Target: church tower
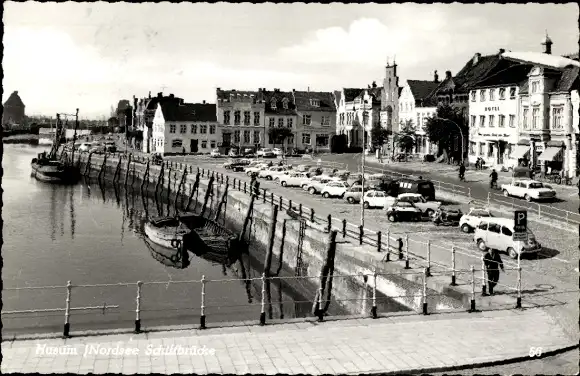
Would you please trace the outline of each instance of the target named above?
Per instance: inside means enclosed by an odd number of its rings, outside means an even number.
[[[383,89],[381,101],[381,122],[382,126],[394,132],[398,132],[398,120],[399,98],[399,78],[397,75],[397,66],[394,60],[392,66],[387,60],[386,73],[383,85]]]

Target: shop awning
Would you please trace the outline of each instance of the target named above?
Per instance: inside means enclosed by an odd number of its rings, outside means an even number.
[[[515,149],[512,151],[511,158],[515,159],[516,160],[523,159],[529,156],[530,148],[529,146],[523,145],[515,145]]]
[[[563,149],[560,147],[547,147],[544,152],[543,152],[538,156],[538,160],[547,161],[554,161],[559,155],[562,151]]]

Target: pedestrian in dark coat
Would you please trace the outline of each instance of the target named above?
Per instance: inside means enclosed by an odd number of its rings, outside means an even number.
[[[499,254],[496,250],[490,249],[484,257],[484,263],[487,271],[487,275],[489,287],[489,294],[494,295],[493,291],[495,286],[498,282],[500,273],[499,269],[504,270],[503,262]]]

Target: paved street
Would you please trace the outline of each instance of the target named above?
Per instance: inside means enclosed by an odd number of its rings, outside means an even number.
[[[541,347],[542,354],[574,345],[543,311],[533,309],[521,311],[490,311],[478,313],[460,313],[424,316],[402,314],[376,319],[354,319],[323,322],[306,321],[264,326],[242,326],[214,329],[115,335],[107,336],[8,342],[2,342],[3,361],[1,368],[3,373],[21,372],[26,373],[90,373],[189,373],[206,374],[210,373],[321,374],[357,374],[367,372],[418,372],[500,361],[509,359],[529,357],[531,348]],[[127,355],[118,355],[119,349],[123,349]]]

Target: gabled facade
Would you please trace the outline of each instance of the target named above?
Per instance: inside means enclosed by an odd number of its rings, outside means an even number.
[[[381,93],[381,103],[380,122],[382,127],[390,131],[394,134],[399,132],[399,99],[402,88],[399,87],[399,78],[397,74],[397,66],[394,62],[392,65],[388,64],[385,69],[385,78],[383,82],[383,89]],[[391,143],[391,149],[393,146]]]
[[[372,125],[380,125],[382,87],[378,87],[373,82],[373,86],[366,89],[358,88],[343,88],[339,93],[340,100],[337,112],[337,134],[345,134],[347,137],[347,143],[348,147],[362,147],[365,139],[368,148],[372,144],[371,133]]]
[[[148,153],[153,152],[152,131],[153,121],[156,113],[158,104],[165,105],[178,105],[179,103],[183,103],[183,99],[176,97],[172,94],[165,96],[160,92],[156,97],[152,97],[150,92],[149,96],[138,101],[135,112],[136,118],[136,128],[143,131],[143,139],[142,148],[143,152]]]
[[[18,91],[14,91],[9,97],[6,101],[3,106],[2,122],[2,126],[17,127],[25,125],[25,106],[22,100],[18,94]]]
[[[218,143],[221,139],[216,114],[216,105],[203,103],[195,104],[181,102],[177,104],[168,103],[164,104],[158,103],[155,113],[152,126],[152,151],[164,154],[208,153],[213,149],[217,148]]]
[[[266,146],[265,110],[266,104],[265,90],[261,88],[257,91],[220,90],[222,89],[217,87],[216,94],[216,103],[217,121],[222,131],[222,139],[219,146],[227,149],[234,148],[243,150],[247,148],[256,149]]]
[[[297,148],[303,150],[309,149],[320,150],[330,150],[330,139],[332,135],[336,134],[336,116],[337,112],[336,105],[336,99],[333,92],[297,91],[293,89],[294,104],[296,104],[297,124],[295,142]]]
[[[286,92],[276,89],[269,91],[264,88],[261,89],[265,99],[265,142],[266,147],[270,148],[274,147],[274,142],[268,134],[269,129],[277,127],[279,128],[286,127],[292,130],[293,135],[284,141],[284,145],[275,145],[276,147],[280,147],[284,146],[291,149],[297,147],[297,137],[296,137],[298,117],[294,97],[292,92]]]

